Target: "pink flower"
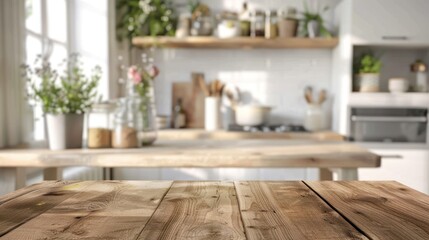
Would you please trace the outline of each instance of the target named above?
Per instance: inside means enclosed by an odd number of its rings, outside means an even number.
[[[128,78],[133,80],[134,84],[139,84],[142,80],[137,67],[135,66],[131,66],[128,71]]]
[[[148,65],[147,71],[148,75],[153,79],[159,75],[159,69],[154,65],[150,65],[149,67]]]

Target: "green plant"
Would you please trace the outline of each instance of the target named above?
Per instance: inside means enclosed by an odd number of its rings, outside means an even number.
[[[303,17],[304,18],[300,20],[303,21],[303,25],[304,27],[302,29],[304,37],[309,35],[307,27],[309,23],[309,22],[313,21],[317,22],[319,26],[320,34],[323,37],[328,37],[328,38],[332,37],[332,35],[327,29],[324,24],[324,22],[323,18],[319,12],[320,11],[310,11],[307,2],[304,2],[304,12],[302,13]],[[322,12],[325,12],[329,10],[329,6],[325,6],[324,8],[323,6]]]
[[[382,64],[380,60],[373,53],[369,52],[370,53],[365,53],[355,59],[353,69],[354,67],[354,73],[356,74],[369,73],[379,73],[381,69]]]
[[[122,40],[124,38],[130,39],[136,36],[174,36],[177,22],[174,9],[172,8],[169,0],[117,0],[117,4],[116,9],[119,17],[117,25],[117,34],[118,40]]]
[[[68,65],[61,76],[57,71],[53,69],[48,61],[38,56],[34,64],[35,66],[24,65],[24,76],[27,81],[28,98],[31,104],[41,104],[44,113],[57,114],[81,114],[90,108],[97,95],[96,88],[101,77],[101,69],[98,65],[93,69],[91,76],[86,76],[82,68],[82,64],[79,60],[78,54],[73,54],[64,62]]]

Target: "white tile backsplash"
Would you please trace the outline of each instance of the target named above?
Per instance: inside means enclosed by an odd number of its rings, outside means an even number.
[[[279,50],[267,49],[241,50],[220,49],[214,50],[203,49],[199,50],[192,49],[161,49],[156,51],[155,60],[162,72],[156,80],[156,97],[158,114],[170,115],[172,107],[171,100],[171,83],[182,81],[191,81],[191,72],[204,72],[207,81],[218,79],[226,83],[233,83],[241,90],[244,102],[249,103],[254,102],[273,106],[273,123],[301,123],[305,112],[306,103],[303,97],[303,89],[310,84],[315,90],[326,89],[331,90],[331,49],[283,49]]]

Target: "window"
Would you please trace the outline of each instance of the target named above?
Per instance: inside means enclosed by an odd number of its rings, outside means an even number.
[[[63,60],[69,55],[68,28],[68,17],[67,4],[66,0],[26,0],[25,8],[26,19],[25,23],[26,29],[26,37],[25,44],[26,60],[27,64],[31,64],[36,59],[37,55],[41,55],[51,63],[53,67],[59,66]],[[43,141],[46,139],[45,134],[45,129],[42,110],[40,106],[35,106],[33,109],[32,123],[33,127],[33,133],[30,137],[31,141]]]

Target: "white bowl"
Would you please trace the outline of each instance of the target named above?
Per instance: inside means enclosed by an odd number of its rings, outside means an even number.
[[[390,92],[395,93],[400,93],[407,92],[409,89],[409,82],[407,79],[401,78],[392,78],[390,79],[389,80],[388,87]]]

